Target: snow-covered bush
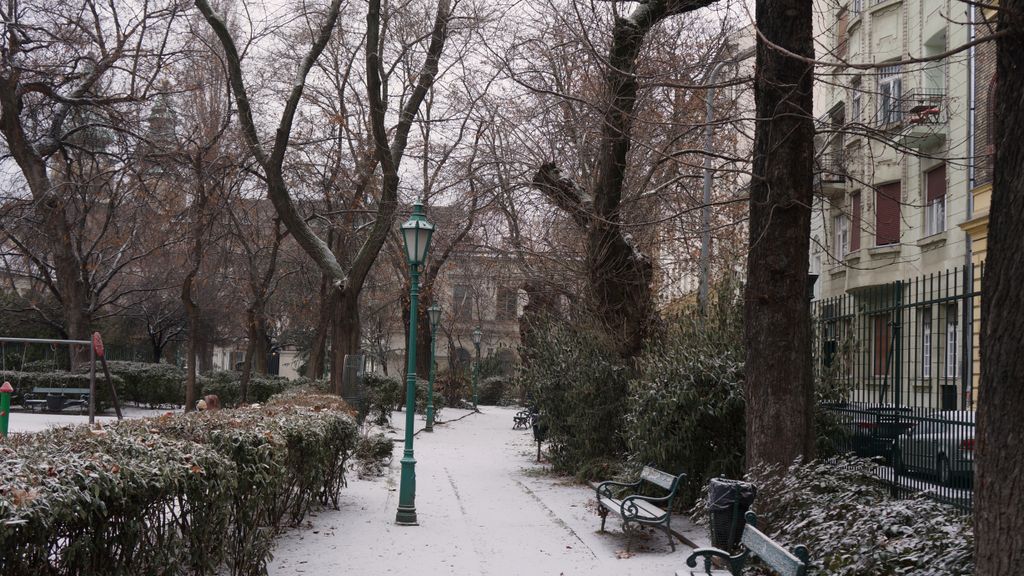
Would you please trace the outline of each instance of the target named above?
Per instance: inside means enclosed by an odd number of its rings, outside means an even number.
[[[222,406],[234,406],[241,403],[241,371],[214,371],[199,377],[198,386],[201,391],[201,395],[197,391],[197,396],[205,395],[217,395]],[[266,402],[269,398],[292,388],[310,385],[317,381],[304,378],[289,379],[277,376],[253,373],[250,377],[246,402],[251,403],[259,403]]]
[[[624,432],[631,468],[637,469],[649,464],[673,473],[686,472],[686,484],[681,487],[681,502],[688,506],[712,477],[723,475],[733,477],[742,473],[745,443],[745,405],[743,397],[743,370],[745,350],[743,344],[742,305],[735,290],[724,288],[719,290],[705,318],[700,315],[695,305],[679,311],[674,318],[668,319],[662,336],[649,342],[643,355],[639,358],[637,376],[630,384]]]
[[[530,345],[522,350],[523,366],[521,377],[524,384],[531,392],[547,424],[548,455],[555,468],[583,479],[608,479],[620,459],[624,447],[621,433],[629,372],[602,330],[588,327],[584,319],[576,319],[570,322],[550,321],[534,328]]]
[[[360,437],[356,445],[354,456],[360,477],[367,476],[377,476],[381,475],[392,459],[394,450],[394,443],[390,437],[380,433],[373,433]]]
[[[13,435],[0,445],[0,574],[148,575],[165,573],[207,575],[224,573],[263,574],[277,528],[301,522],[315,503],[337,506],[339,493],[344,483],[344,466],[356,443],[356,424],[345,411],[331,408],[336,398],[306,398],[315,408],[276,399],[262,407],[126,420],[96,433],[85,426],[53,429],[35,434]]]
[[[151,407],[163,405],[183,405],[185,400],[185,371],[175,365],[164,363],[153,363],[118,361],[109,361],[108,367],[112,375],[120,376],[125,383],[121,400]]]
[[[402,404],[404,399],[402,382],[396,377],[383,375],[375,373],[365,373],[363,383],[364,390],[363,397],[370,422],[377,425],[384,425],[389,424],[392,411]]]
[[[752,508],[758,513],[760,527],[771,537],[789,547],[802,544],[808,547],[816,574],[839,576],[928,576],[939,574],[946,576],[966,576],[974,573],[973,548],[973,529],[969,518],[957,509],[922,496],[906,499],[897,499],[890,496],[890,489],[874,475],[877,465],[869,460],[849,458],[833,463],[814,462],[804,465],[798,462],[785,470],[762,468],[754,470],[747,478],[758,486],[758,496]],[[695,506],[698,518],[702,515],[703,505]]]
[[[480,405],[503,405],[506,395],[506,391],[509,387],[510,377],[503,375],[495,375],[482,379],[479,383],[478,397]]]

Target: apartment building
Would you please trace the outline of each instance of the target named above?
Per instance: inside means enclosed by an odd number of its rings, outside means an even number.
[[[970,331],[973,315],[970,238],[959,225],[971,218],[972,102],[971,53],[964,51],[946,56],[951,48],[967,44],[971,36],[968,5],[954,0],[819,0],[816,27],[818,68],[814,95],[817,130],[817,191],[812,220],[811,272],[819,276],[814,290],[821,331],[820,363],[831,368],[839,364],[847,386],[865,401],[947,409],[969,406],[972,395]]]

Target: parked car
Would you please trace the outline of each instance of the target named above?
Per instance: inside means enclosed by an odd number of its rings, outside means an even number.
[[[917,418],[916,425],[899,439],[899,450],[895,452],[893,465],[897,472],[907,471],[926,473],[934,476],[938,483],[944,485],[965,484],[973,477],[975,434],[975,413],[971,411],[940,411]]]
[[[907,433],[916,424],[910,416],[911,409],[904,407],[870,406],[872,407],[860,407],[850,412],[850,423],[851,443],[853,451],[858,457],[883,457],[888,463],[893,457],[896,438]]]

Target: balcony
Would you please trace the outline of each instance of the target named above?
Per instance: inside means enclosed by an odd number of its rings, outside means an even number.
[[[845,189],[846,173],[846,167],[842,154],[823,154],[815,159],[815,184],[825,196],[833,197],[842,194]]]
[[[912,149],[920,150],[933,148],[942,144],[946,139],[947,129],[947,112],[948,104],[945,95],[941,90],[927,89],[917,89],[904,94],[900,100],[903,124],[903,128],[899,138],[900,144]]]

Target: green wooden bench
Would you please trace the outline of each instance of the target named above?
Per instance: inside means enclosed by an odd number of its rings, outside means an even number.
[[[742,552],[731,556],[727,551],[715,548],[699,548],[693,551],[685,562],[689,568],[697,568],[698,559],[703,559],[703,568],[693,571],[677,571],[675,576],[693,576],[717,574],[729,574],[739,576],[751,557],[758,557],[761,562],[780,576],[806,576],[809,559],[808,549],[800,544],[790,552],[772,540],[756,528],[757,518],[753,512],[748,511],[745,516],[746,523],[741,539]],[[712,570],[712,559],[720,559],[728,571]]]
[[[23,400],[23,405],[33,411],[38,408],[54,412],[60,412],[69,407],[79,407],[80,412],[84,412],[89,403],[90,392],[89,388],[67,388],[45,387],[35,387],[30,394],[27,394]]]
[[[639,479],[635,482],[627,483],[612,481],[604,481],[596,486],[598,512],[601,517],[601,531],[604,531],[607,515],[611,513],[620,516],[623,522],[623,530],[627,531],[631,524],[661,527],[668,537],[671,548],[675,551],[675,544],[671,528],[672,504],[680,483],[686,474],[676,476],[648,466],[643,468]],[[636,492],[646,485],[656,485],[667,493],[663,496],[659,497],[645,496]]]

